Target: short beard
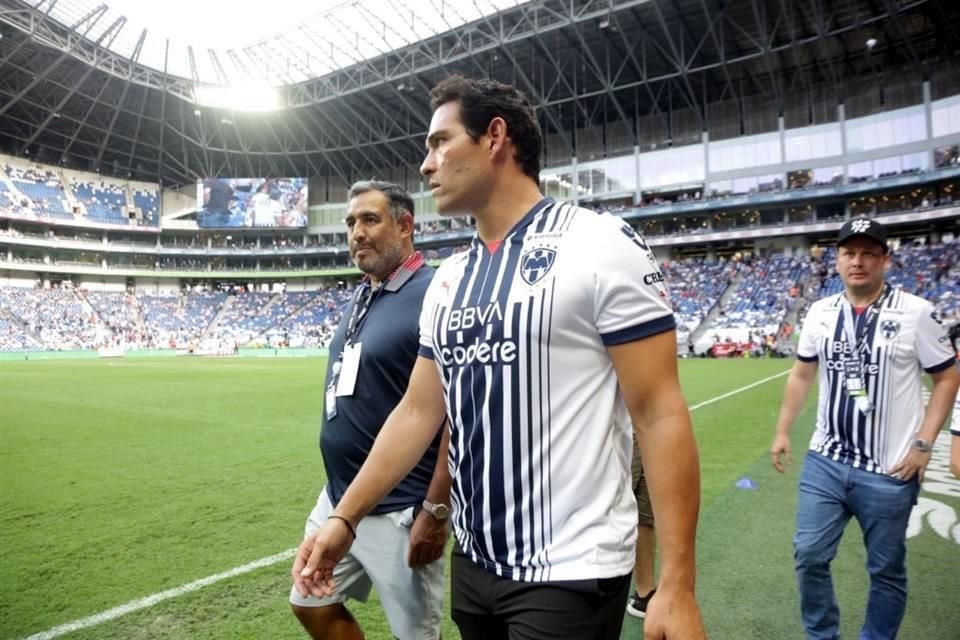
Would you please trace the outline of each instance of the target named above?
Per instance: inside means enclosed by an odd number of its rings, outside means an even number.
[[[379,281],[385,280],[402,262],[405,256],[405,252],[402,246],[398,245],[393,245],[379,252],[377,256],[373,261],[363,265],[356,263],[359,269]]]

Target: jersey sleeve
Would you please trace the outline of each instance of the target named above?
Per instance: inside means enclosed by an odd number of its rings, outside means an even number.
[[[808,311],[803,323],[798,340],[797,351],[797,359],[803,362],[814,362],[819,359],[818,348],[818,343],[816,329],[816,317],[818,314],[820,305],[815,302]]]
[[[947,329],[943,325],[932,304],[928,302],[922,307],[917,323],[917,327],[915,335],[915,346],[918,359],[920,364],[927,373],[936,373],[954,365],[956,358]]]
[[[588,234],[594,281],[594,319],[603,343],[608,346],[630,342],[674,329],[676,324],[662,272],[652,251],[643,239],[628,223],[608,214],[604,214],[591,222],[597,234]]]
[[[434,276],[428,287],[423,299],[419,320],[419,342],[418,355],[431,359],[434,359],[433,347],[434,325],[437,307],[437,285],[440,280],[439,270]]]

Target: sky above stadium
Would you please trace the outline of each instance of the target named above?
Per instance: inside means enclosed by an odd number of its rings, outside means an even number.
[[[133,58],[142,33],[147,32],[136,61],[144,65],[192,80],[199,85],[240,86],[254,83],[273,87],[301,82],[411,44],[523,3],[519,0],[83,0],[27,0],[30,4],[94,41],[103,36],[103,44],[118,54]],[[102,4],[108,8],[97,21],[80,21]]]

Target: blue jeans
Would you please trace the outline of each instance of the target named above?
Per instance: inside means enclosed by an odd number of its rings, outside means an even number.
[[[904,614],[906,603],[905,537],[910,513],[917,500],[919,480],[904,482],[888,476],[856,469],[813,452],[808,452],[800,476],[796,534],[794,539],[795,563],[801,602],[801,616],[809,640],[834,640],[839,638],[839,610],[834,591],[830,568],[844,530],[851,517],[855,517],[860,525],[867,554],[867,569],[870,576],[870,587],[865,619],[860,635],[860,640],[891,640],[895,638]]]

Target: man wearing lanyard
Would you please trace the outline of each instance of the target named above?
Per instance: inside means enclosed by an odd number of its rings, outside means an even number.
[[[413,201],[404,189],[388,182],[357,182],[351,187],[346,221],[351,258],[366,275],[354,294],[331,343],[326,379],[325,407],[320,446],[328,482],[309,518],[292,570],[295,583],[313,545],[316,530],[329,518],[367,456],[386,418],[403,396],[417,355],[419,340],[418,320],[422,301],[434,271],[413,248]],[[338,586],[333,594],[319,599],[294,585],[289,598],[295,614],[312,638],[351,640],[364,637],[358,624],[343,603],[348,598],[366,600],[372,585],[376,587],[393,635],[401,639],[435,640],[439,637],[444,573],[442,556],[448,531],[450,477],[447,462],[446,430],[437,426],[437,435],[412,471],[381,500],[370,516],[351,529],[356,543],[334,570]]]
[[[846,290],[813,303],[805,319],[797,348],[797,359],[787,381],[771,453],[773,466],[781,473],[790,458],[789,430],[804,404],[819,367],[819,397],[816,428],[801,471],[794,545],[802,621],[809,639],[839,638],[839,612],[829,568],[849,519],[855,516],[863,532],[871,585],[860,640],[895,639],[906,607],[905,531],[937,435],[948,414],[960,380],[946,332],[929,302],[885,284],[885,270],[890,262],[885,228],[873,219],[859,218],[844,223],[839,234],[836,267]],[[921,368],[933,381],[931,399],[923,408]]]

